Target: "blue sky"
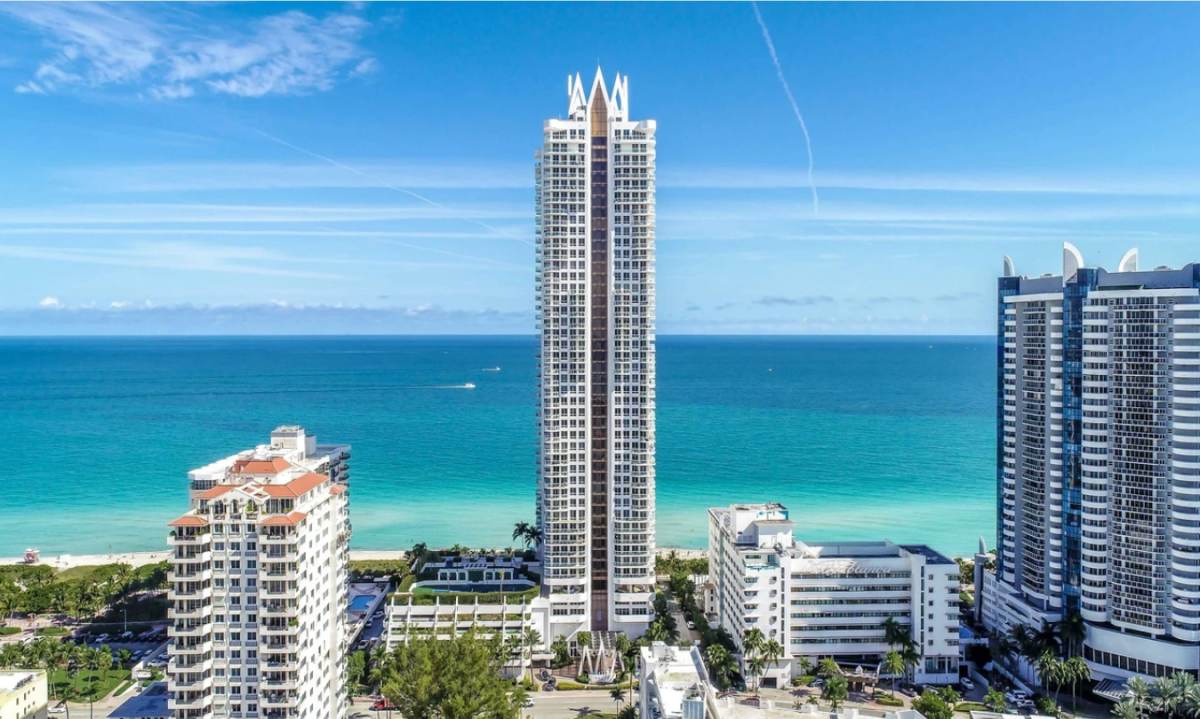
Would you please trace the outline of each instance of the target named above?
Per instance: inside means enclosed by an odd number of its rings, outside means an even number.
[[[993,330],[995,277],[1007,252],[1024,275],[1060,270],[1062,240],[1078,245],[1088,263],[1114,268],[1126,248],[1140,246],[1143,265],[1178,265],[1200,259],[1196,229],[1200,206],[1200,97],[1195,88],[1200,14],[1192,5],[762,4],[760,8],[784,75],[810,132],[819,209],[814,214],[804,137],[749,4],[104,4],[0,3],[0,333],[529,332],[533,329],[532,160],[544,118],[562,116],[569,72],[629,74],[632,116],[659,121],[658,302],[661,333],[986,334]]]

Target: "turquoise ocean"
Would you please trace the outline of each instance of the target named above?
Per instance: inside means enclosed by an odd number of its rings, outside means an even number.
[[[48,555],[165,549],[166,522],[187,510],[186,471],[262,442],[275,425],[299,422],[323,442],[351,442],[353,549],[404,549],[414,543],[507,546],[515,521],[532,521],[535,481],[535,339],[512,337],[0,338],[0,440],[4,448],[0,482],[0,556],[15,556],[30,546]],[[705,547],[707,507],[739,502],[780,501],[789,507],[801,540],[876,539],[926,543],[948,554],[970,554],[982,535],[991,547],[995,532],[994,486],[995,338],[816,338],[663,336],[658,343],[657,537],[659,546]]]

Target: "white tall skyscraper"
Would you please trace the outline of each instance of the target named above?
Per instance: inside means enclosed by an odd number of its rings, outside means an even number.
[[[654,576],[655,418],[655,121],[631,121],[628,112],[628,79],[617,76],[610,94],[598,69],[589,94],[578,75],[568,79],[568,118],[544,121],[544,146],[536,156],[537,305],[541,340],[539,356],[540,420],[537,524],[543,535],[544,582],[551,602],[551,621],[556,635],[582,629],[640,634],[653,617],[651,602]]]
[[[170,625],[169,706],[175,718],[240,717],[247,719],[338,719],[346,715],[346,620],[349,525],[347,487],[342,481],[350,449],[349,445],[320,445],[300,427],[286,426],[273,430],[270,442],[189,472],[191,510],[171,523]]]
[[[1153,676],[1200,669],[1200,264],[1140,272],[1136,249],[1124,255],[1116,272],[1086,267],[1078,250],[1066,244],[1062,276],[1018,277],[1008,257],[999,283],[998,428],[997,477],[998,543],[996,575],[986,574],[980,613],[986,624],[999,628],[1019,623],[1038,627],[1042,621],[1083,621],[1086,633],[1081,649],[1094,677],[1118,680],[1137,674]]]

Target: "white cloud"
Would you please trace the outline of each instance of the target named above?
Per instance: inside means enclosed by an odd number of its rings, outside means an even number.
[[[202,90],[245,97],[304,94],[331,89],[340,78],[372,73],[379,65],[359,44],[369,24],[354,12],[334,12],[318,18],[296,9],[264,17],[245,24],[202,24],[195,13],[173,6],[151,6],[136,4],[55,3],[1,4],[0,9],[37,30],[55,53],[39,65],[32,78],[16,86],[16,92],[43,94],[75,88],[128,87],[159,101],[185,99]]]
[[[51,309],[57,309],[63,306],[61,302],[55,297],[51,296],[47,296],[37,304],[40,308]]]

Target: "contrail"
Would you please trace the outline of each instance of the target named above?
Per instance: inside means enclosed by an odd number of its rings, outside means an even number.
[[[813,156],[810,138],[806,124],[784,74],[768,29],[759,10],[756,2],[752,0],[751,4],[776,70],[778,78],[785,92],[803,132],[805,141],[808,159],[807,178],[811,190],[815,217],[819,212],[819,199],[813,176]]]
[[[382,187],[405,194],[438,208],[454,213],[452,209],[410,190],[393,185],[381,179],[338,161],[295,145],[260,130],[252,130],[262,136],[277,143],[368,179]],[[483,227],[507,238],[521,242],[534,247],[534,243],[523,238],[512,235],[496,227],[478,220],[455,213],[457,218]],[[810,181],[811,179],[811,158],[810,160]]]

